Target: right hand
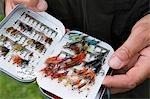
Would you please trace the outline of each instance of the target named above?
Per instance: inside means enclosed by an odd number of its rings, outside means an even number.
[[[47,10],[48,5],[46,1],[44,0],[5,0],[5,14],[8,15],[13,9],[17,4],[23,4],[30,9],[36,11],[43,11]]]

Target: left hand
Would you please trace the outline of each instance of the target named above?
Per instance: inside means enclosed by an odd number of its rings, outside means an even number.
[[[31,9],[35,11],[45,11],[48,7],[48,5],[46,1],[44,0],[5,0],[5,12],[6,16],[10,13],[17,4],[24,4],[26,7]]]
[[[112,94],[119,93],[123,92],[128,91],[134,88],[141,83],[150,76],[150,14],[148,15],[147,15],[137,22],[133,28],[132,27],[132,31],[129,37],[123,45],[113,54],[111,60],[110,58],[109,64],[113,69],[117,70],[118,74],[116,75],[110,76],[106,76],[106,77],[103,82],[103,84],[111,89]]]

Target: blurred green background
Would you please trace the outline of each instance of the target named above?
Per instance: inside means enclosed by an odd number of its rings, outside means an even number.
[[[5,74],[1,72],[0,73],[0,99],[44,99],[44,98],[40,92],[36,83],[24,83],[18,82],[15,80],[11,78]]]
[[[0,72],[0,99],[44,99],[44,98],[41,93],[36,83],[22,83],[15,80],[8,76],[2,72]],[[4,18],[3,7],[3,2],[4,1],[0,0],[0,21]]]

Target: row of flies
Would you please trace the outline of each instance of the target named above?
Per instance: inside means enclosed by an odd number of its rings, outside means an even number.
[[[18,21],[16,21],[14,26],[18,23],[19,29],[14,28],[16,27],[10,26],[12,27],[5,28],[6,32],[6,33],[0,35],[0,56],[3,56],[5,60],[6,55],[11,51],[20,52],[20,55],[14,55],[7,61],[13,60],[13,64],[17,64],[17,66],[26,65],[30,64],[29,63],[29,62],[33,56],[33,52],[30,51],[29,47],[36,50],[40,53],[41,53],[45,54],[46,50],[45,45],[46,44],[52,45],[50,44],[54,41],[53,40],[52,38],[49,38],[42,33],[37,31],[36,32],[35,30],[36,34],[35,33],[32,40],[32,38],[28,38],[25,34],[22,33],[27,33],[28,30],[28,33],[32,33],[34,30],[33,28],[25,24],[20,21],[16,20]],[[37,40],[33,38],[35,37],[34,36],[37,34],[39,34],[39,36]],[[43,43],[40,42],[45,42]]]
[[[79,91],[79,93],[86,89],[87,90],[89,90],[90,85],[92,85],[95,83],[96,75],[100,74],[100,72],[103,76],[105,72],[104,71],[102,72],[101,70],[105,60],[105,58],[109,51],[105,49],[102,49],[99,53],[97,52],[96,54],[92,52],[90,52],[90,47],[91,45],[97,47],[98,42],[94,40],[89,39],[88,36],[84,36],[78,35],[80,36],[80,40],[76,41],[70,42],[63,46],[65,50],[66,49],[70,49],[69,50],[74,52],[75,54],[76,55],[71,55],[66,52],[62,51],[59,55],[55,56],[49,58],[45,61],[46,67],[41,70],[42,74],[46,77],[50,77],[53,81],[53,79],[58,79],[58,83],[62,82],[66,86],[67,86],[71,85],[72,89],[73,90],[78,89]],[[89,54],[95,57],[95,59],[87,62],[85,61],[87,54]],[[73,37],[72,35],[71,37]],[[76,37],[76,34],[75,35]]]

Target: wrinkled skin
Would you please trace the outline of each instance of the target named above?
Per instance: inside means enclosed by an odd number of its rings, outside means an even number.
[[[117,74],[113,76],[107,76],[104,81],[103,84],[108,87],[111,88],[112,93],[117,93],[124,92],[130,90],[134,88],[138,85],[140,84],[146,79],[150,77],[150,37],[150,14],[144,17],[135,24],[129,37],[123,45],[117,50],[116,51],[112,57],[109,62],[109,64],[112,68],[117,70]]]

